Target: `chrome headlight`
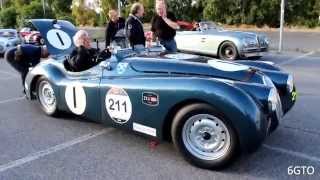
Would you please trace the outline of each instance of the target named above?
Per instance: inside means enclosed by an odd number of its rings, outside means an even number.
[[[268,38],[266,36],[264,37],[264,41],[268,46],[270,42]]]
[[[272,88],[269,93],[268,100],[268,102],[269,110],[274,111],[276,111],[278,100],[278,96],[276,88]]]
[[[294,88],[294,83],[293,76],[291,75],[289,75],[287,81],[287,90],[290,92],[292,92]]]
[[[249,38],[247,37],[243,39],[243,43],[244,47],[257,47],[258,45],[258,43],[256,39],[252,38]]]

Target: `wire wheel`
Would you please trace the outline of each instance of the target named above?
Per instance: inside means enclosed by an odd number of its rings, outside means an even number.
[[[55,113],[57,105],[56,97],[53,89],[50,83],[46,80],[40,80],[38,84],[37,93],[40,104],[42,108],[46,113],[50,115]]]

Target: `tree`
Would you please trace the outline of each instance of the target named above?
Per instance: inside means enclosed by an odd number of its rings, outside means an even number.
[[[7,28],[13,28],[15,27],[17,23],[16,24],[17,14],[16,9],[13,7],[7,7],[9,8],[5,8],[0,11],[0,27]]]
[[[72,15],[75,19],[76,24],[82,26],[88,25],[89,26],[96,26],[98,22],[98,17],[97,13],[93,10],[89,8],[84,5],[84,0],[79,0],[78,3],[76,3],[74,2],[72,6]]]

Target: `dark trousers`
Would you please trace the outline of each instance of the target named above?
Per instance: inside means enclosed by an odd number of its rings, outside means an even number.
[[[16,61],[15,58],[14,52],[16,51],[11,51],[13,52],[7,52],[5,56],[5,58],[7,61],[14,69],[20,73],[23,87],[24,87],[24,84],[26,76],[29,70],[29,66],[28,63],[21,61]]]

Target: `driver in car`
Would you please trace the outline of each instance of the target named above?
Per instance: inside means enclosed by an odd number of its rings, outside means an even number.
[[[74,35],[73,40],[76,47],[75,48],[71,54],[70,58],[67,60],[70,67],[70,70],[74,72],[79,72],[87,70],[95,66],[101,62],[102,61],[111,57],[111,53],[107,50],[103,51],[100,54],[99,49],[91,48],[91,41],[89,35],[86,31],[82,30],[80,30]]]

